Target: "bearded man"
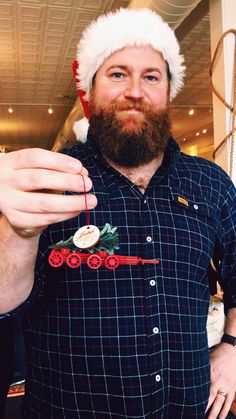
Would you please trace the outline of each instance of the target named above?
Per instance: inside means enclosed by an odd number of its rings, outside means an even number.
[[[2,317],[25,312],[25,334],[28,362],[24,417],[28,419],[47,418],[164,418],[204,418],[207,410],[210,419],[226,417],[236,390],[236,350],[234,346],[236,331],[236,226],[235,190],[231,180],[219,167],[208,161],[182,154],[172,136],[169,115],[169,103],[182,86],[184,67],[178,43],[172,30],[155,13],[148,10],[121,9],[116,12],[101,16],[86,29],[78,46],[76,82],[85,107],[89,108],[89,126],[85,144],[78,144],[60,154],[39,150],[26,150],[13,153],[1,159],[1,240],[1,307]],[[219,275],[224,294],[226,318],[225,334],[209,360],[206,324],[209,303],[208,268],[212,258],[220,260]],[[72,235],[77,250],[70,253],[66,248]],[[75,131],[79,136],[81,124],[76,124]],[[62,196],[59,191],[69,191]],[[33,274],[36,254],[35,277]]]

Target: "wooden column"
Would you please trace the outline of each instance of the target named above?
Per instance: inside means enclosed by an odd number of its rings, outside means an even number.
[[[230,33],[225,38],[217,56],[218,58],[213,70],[213,83],[218,92],[225,98],[226,102],[233,106],[234,84],[235,49],[235,38],[234,34]],[[209,0],[210,22],[211,46],[211,52],[212,58],[219,40],[224,32],[230,29],[236,29],[236,0]],[[224,138],[232,129],[232,112],[223,105],[217,97],[213,93],[213,108],[214,130],[214,146],[217,147]],[[216,154],[215,161],[230,175],[230,153],[231,145],[229,139],[219,150]],[[233,161],[232,179],[236,184],[236,145],[235,143]]]

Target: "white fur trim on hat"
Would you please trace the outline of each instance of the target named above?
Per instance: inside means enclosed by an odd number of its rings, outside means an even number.
[[[78,73],[79,87],[86,92],[85,99],[89,99],[92,82],[93,77],[106,58],[116,51],[128,46],[133,46],[150,45],[156,50],[162,53],[163,58],[167,61],[171,75],[170,88],[170,97],[173,99],[182,86],[185,67],[183,63],[184,61],[179,51],[179,44],[173,31],[166,22],[163,21],[161,17],[149,9],[126,9],[122,8],[114,13],[110,12],[101,16],[90,24],[84,32],[78,46],[76,59],[79,63]]]
[[[87,135],[89,124],[88,119],[85,117],[77,121],[73,124],[73,130],[76,136],[76,140],[79,142],[85,143],[87,139]]]

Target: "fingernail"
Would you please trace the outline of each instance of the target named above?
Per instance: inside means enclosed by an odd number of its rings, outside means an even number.
[[[89,209],[91,209],[95,207],[96,207],[97,203],[97,199],[95,195],[91,194],[90,194],[88,195],[87,196],[87,205]]]
[[[81,174],[85,176],[88,176],[88,170],[87,169],[83,167],[81,171]]]

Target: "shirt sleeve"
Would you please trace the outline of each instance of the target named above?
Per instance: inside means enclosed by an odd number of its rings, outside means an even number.
[[[45,281],[47,275],[47,271],[48,267],[46,253],[48,250],[49,236],[46,229],[41,235],[39,243],[39,248],[35,268],[35,275],[34,284],[32,289],[27,299],[20,305],[10,312],[2,314],[0,314],[0,321],[7,318],[21,316],[27,313],[30,309],[39,299],[43,297],[44,293],[44,289]]]
[[[227,189],[227,194],[225,200],[223,204],[221,213],[222,215],[222,230],[221,249],[221,253],[222,257],[219,266],[219,281],[221,286],[223,290],[223,294],[224,306],[225,314],[227,314],[228,310],[236,307],[236,191],[233,184],[229,179],[229,184]]]

